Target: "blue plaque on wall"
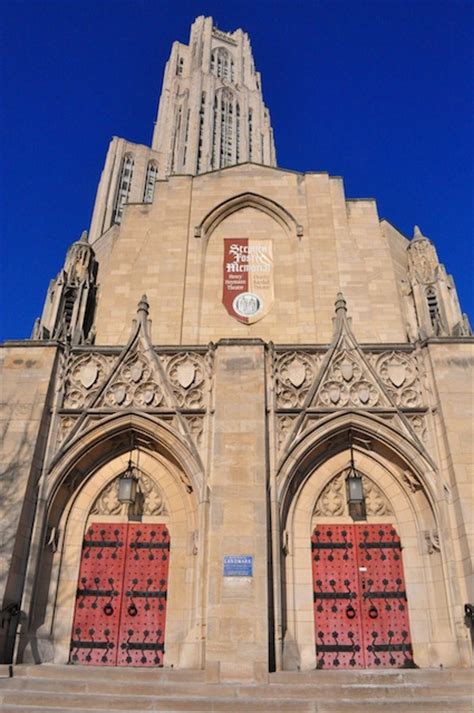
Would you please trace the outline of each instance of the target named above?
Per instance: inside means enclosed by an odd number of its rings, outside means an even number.
[[[224,577],[253,577],[253,556],[247,555],[243,555],[241,556],[224,556],[224,564],[223,573]]]

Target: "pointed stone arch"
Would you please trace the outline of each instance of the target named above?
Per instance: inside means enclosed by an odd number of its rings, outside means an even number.
[[[171,426],[166,421],[132,411],[112,415],[92,425],[73,440],[55,462],[48,477],[46,497],[50,505],[60,486],[71,483],[74,490],[79,476],[108,460],[112,451],[116,456],[128,452],[132,440],[145,450],[150,449],[160,453],[182,471],[182,477],[187,489],[200,495],[203,487],[203,466],[199,459],[181,435]]]
[[[316,665],[311,564],[310,533],[319,514],[314,511],[318,499],[330,482],[349,465],[349,430],[353,441],[357,469],[375,483],[390,504],[393,515],[380,518],[384,522],[390,520],[399,532],[404,552],[405,575],[415,659],[419,666],[462,665],[464,645],[459,634],[459,617],[455,613],[460,607],[455,577],[444,577],[452,560],[452,546],[449,538],[446,493],[433,465],[409,438],[399,430],[374,414],[347,411],[319,419],[315,425],[296,439],[281,464],[277,475],[282,537],[282,619],[283,667],[309,669]],[[432,585],[435,580],[438,584],[435,592]]]
[[[297,438],[285,454],[278,471],[279,493],[279,501],[281,505],[281,514],[284,522],[294,495],[314,469],[319,464],[327,460],[328,454],[343,450],[347,447],[349,429],[352,433],[354,438],[366,443],[371,450],[390,461],[394,462],[400,469],[401,481],[406,480],[406,489],[413,487],[422,488],[435,512],[439,512],[439,503],[444,499],[443,490],[434,465],[406,435],[379,416],[361,411],[349,410],[334,413],[315,421],[313,425]]]
[[[195,236],[207,241],[215,230],[223,220],[235,212],[245,208],[249,207],[259,210],[273,218],[285,231],[289,237],[302,237],[303,231],[302,226],[298,224],[293,215],[279,203],[262,195],[251,192],[245,192],[230,198],[216,206],[207,214],[195,229]]]
[[[132,446],[135,461],[139,459],[139,470],[152,480],[163,497],[166,507],[152,516],[157,523],[164,521],[171,534],[172,550],[169,580],[167,630],[167,665],[198,668],[202,663],[201,636],[196,635],[200,614],[202,588],[198,585],[202,578],[205,533],[199,529],[202,505],[202,468],[181,436],[166,424],[146,415],[128,412],[103,420],[80,434],[61,455],[50,471],[37,519],[37,528],[43,531],[43,545],[30,565],[31,596],[24,603],[24,609],[30,612],[30,627],[22,633],[19,658],[25,661],[66,663],[68,658],[82,539],[91,514],[98,497],[126,468]],[[145,513],[144,522],[151,517]],[[119,519],[128,516],[120,514]]]

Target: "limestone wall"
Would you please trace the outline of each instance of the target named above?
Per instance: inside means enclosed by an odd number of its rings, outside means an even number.
[[[434,389],[439,406],[437,415],[438,435],[438,454],[442,473],[451,505],[452,519],[451,525],[454,545],[457,575],[462,596],[466,602],[474,600],[471,559],[473,548],[474,523],[473,500],[473,461],[472,432],[474,420],[474,401],[472,367],[474,360],[474,347],[472,343],[458,342],[452,343],[431,343],[428,348],[430,357]]]
[[[157,183],[153,205],[128,205],[124,210],[122,224],[115,227],[112,240],[107,234],[93,244],[100,262],[96,344],[123,344],[128,339],[127,329],[141,295],[145,292],[150,302],[154,344],[205,343],[228,337],[260,338],[282,343],[327,343],[331,340],[333,308],[336,293],[342,289],[347,299],[356,335],[361,342],[406,342],[406,326],[399,292],[400,256],[394,252],[380,226],[375,204],[372,200],[346,201],[341,179],[322,174],[302,174],[250,164],[246,164],[196,177],[178,176]],[[275,301],[269,313],[253,325],[242,324],[229,316],[222,303],[223,237],[247,237],[273,241]],[[214,224],[206,226],[206,216],[217,215]],[[235,203],[230,211],[225,207],[228,200]]]
[[[2,476],[0,480],[0,500],[2,507],[2,516],[0,520],[0,608],[21,601],[24,574],[28,552],[36,499],[35,486],[42,469],[42,464],[49,423],[48,407],[50,399],[49,388],[57,350],[55,345],[21,343],[8,345],[2,349],[1,360],[2,408],[1,424],[2,444]],[[0,637],[6,634],[6,628],[1,628]],[[3,643],[0,639],[0,653]]]

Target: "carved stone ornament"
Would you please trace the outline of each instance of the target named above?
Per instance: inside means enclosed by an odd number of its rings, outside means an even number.
[[[112,382],[108,387],[103,400],[103,405],[110,407],[119,407],[123,408],[134,407],[149,408],[162,406],[164,399],[164,395],[155,366],[143,355],[136,353],[129,356],[121,366]]]
[[[422,414],[415,414],[413,415],[409,415],[407,416],[416,434],[422,442],[426,442],[427,436],[426,417]]]
[[[404,382],[406,377],[406,364],[402,362],[391,359],[387,364],[387,373],[389,378],[393,385],[397,388],[401,386]]]
[[[310,353],[300,352],[285,352],[275,356],[274,363],[274,376],[276,404],[277,408],[299,408],[303,406],[306,396],[318,373],[321,359],[319,355]]]
[[[354,385],[351,390],[351,400],[354,405],[357,405],[357,399],[363,406],[376,406],[379,402],[379,391],[374,385],[367,381],[362,380]]]
[[[391,516],[394,514],[391,505],[383,492],[374,481],[364,476],[363,475],[362,479],[365,498],[367,515],[376,516]]]
[[[423,488],[418,478],[414,473],[409,470],[405,470],[402,474],[402,478],[408,487],[411,492],[414,493]]]
[[[409,261],[408,259],[409,274],[412,282],[425,285],[433,283],[436,278],[436,269],[439,265],[435,249],[429,239],[425,238],[419,238],[410,243],[408,251]]]
[[[288,368],[288,377],[290,381],[294,387],[298,388],[302,385],[305,380],[306,376],[306,372],[305,365],[296,357],[290,364]]]
[[[345,487],[345,478],[343,472],[335,477],[325,486],[317,501],[314,511],[314,515],[318,516],[331,517],[343,516],[348,514],[347,503],[346,504],[347,497]]]
[[[72,357],[65,370],[64,376],[60,377],[64,380],[65,386],[62,406],[66,408],[81,409],[89,402],[100,387],[113,365],[116,358],[100,354],[80,354],[82,355]]]
[[[330,480],[323,490],[318,499],[313,513],[315,516],[328,517],[349,516],[349,511],[347,502],[346,481],[347,473],[344,471]],[[366,509],[367,516],[393,516],[393,510],[388,500],[383,492],[375,482],[362,474],[362,481],[365,499]]]
[[[332,404],[336,405],[340,402],[343,395],[340,384],[336,382],[327,382],[325,385],[325,389],[327,393]],[[343,397],[344,405],[347,403],[347,393],[344,389],[344,399]]]
[[[348,349],[343,349],[333,360],[319,388],[316,398],[316,405],[327,407],[336,407],[340,408],[348,406],[361,407],[373,407],[380,404],[380,395],[379,388],[370,379],[370,374],[361,360]]]
[[[426,551],[426,553],[431,555],[437,552],[441,551],[439,534],[437,530],[430,530],[424,532],[424,536]]]
[[[60,417],[58,430],[57,441],[58,448],[65,440],[68,436],[74,426],[76,422],[78,417],[68,415],[64,415]]]
[[[178,404],[179,408],[198,409],[205,408],[207,401],[206,376],[207,366],[205,358],[200,353],[185,352],[169,357],[166,364],[166,372],[169,379]]]
[[[145,474],[141,473],[139,477],[138,494],[136,502],[132,508],[135,514],[150,516],[155,516],[166,515],[167,513],[163,498],[160,490],[153,479]],[[127,506],[122,504],[118,499],[119,475],[105,487],[96,499],[90,511],[90,515],[101,515],[108,516],[121,514]]]
[[[126,384],[117,383],[119,384],[115,384],[109,393],[113,396],[112,403],[114,400],[117,405],[122,405],[127,397],[127,389]]]
[[[277,416],[277,444],[278,450],[281,450],[285,443],[294,425],[296,418],[296,416],[286,414]]]
[[[344,382],[348,383],[360,380],[363,375],[362,367],[357,358],[348,350],[344,350],[336,356],[331,366],[332,378],[340,382]]]
[[[201,445],[204,426],[204,416],[186,416],[185,418],[195,443],[199,448]]]
[[[176,372],[178,381],[181,386],[185,389],[189,388],[193,382],[196,374],[196,368],[194,364],[190,362],[186,362],[178,365]]]
[[[129,374],[130,378],[134,383],[138,383],[141,379],[145,368],[143,363],[137,360],[130,368]]]
[[[396,405],[402,408],[411,408],[420,406],[422,402],[420,382],[416,360],[413,356],[402,352],[391,351],[382,354],[375,357],[374,364],[376,370]]]
[[[82,366],[79,373],[79,377],[82,384],[88,390],[95,382],[98,376],[99,370],[97,365],[98,364],[92,361],[89,361]]]
[[[353,378],[354,372],[354,367],[352,362],[348,360],[345,356],[340,364],[340,371],[344,381],[349,382]]]

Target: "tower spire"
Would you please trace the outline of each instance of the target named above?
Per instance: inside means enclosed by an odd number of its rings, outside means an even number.
[[[178,173],[197,174],[249,161],[274,166],[276,161],[274,144],[269,112],[263,101],[260,75],[255,68],[249,37],[241,28],[229,33],[217,29],[211,17],[199,16],[191,27],[189,44],[175,42],[165,69],[162,92],[151,148],[158,153],[159,178]]]

